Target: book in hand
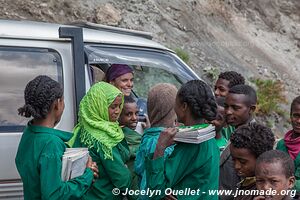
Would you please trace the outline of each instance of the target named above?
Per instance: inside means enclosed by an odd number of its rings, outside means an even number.
[[[215,137],[215,128],[213,125],[207,124],[198,124],[200,125],[188,126],[182,126],[178,127],[178,131],[175,136],[174,139],[175,141],[179,142],[197,144],[203,142]]]
[[[86,164],[88,160],[89,155],[88,148],[66,148],[62,160],[62,168],[61,175],[62,181],[67,181],[71,179],[75,178],[82,175],[84,172],[86,168]]]

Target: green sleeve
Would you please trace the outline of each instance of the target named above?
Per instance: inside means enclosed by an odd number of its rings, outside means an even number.
[[[100,157],[101,163],[103,166],[111,181],[115,188],[117,188],[123,191],[127,188],[130,188],[131,184],[131,174],[128,168],[125,164],[117,148],[115,146],[112,150],[113,156],[113,160],[108,159],[104,159],[104,155],[103,152],[100,152]]]
[[[147,185],[150,190],[160,190],[162,194],[153,197],[150,199],[160,199],[164,196],[166,188],[172,188],[177,187],[177,189],[189,188],[194,189],[198,188],[202,191],[210,189],[218,189],[218,182],[219,166],[216,164],[219,163],[219,150],[216,144],[212,144],[212,141],[208,141],[201,144],[190,144],[180,143],[176,145],[174,150],[170,157],[165,162],[163,157],[152,160],[154,154],[150,154],[146,159],[146,169]],[[184,197],[190,199],[194,198],[199,199],[208,199],[201,194],[197,196]],[[211,173],[212,169],[215,173]]]
[[[61,156],[54,151],[52,153],[42,154],[39,161],[40,181],[41,185],[41,189],[42,199],[52,200],[69,199],[80,198],[88,189],[91,186],[93,178],[93,173],[91,169],[86,169],[83,175],[65,182],[61,181],[61,166],[62,168]],[[56,149],[58,153],[61,149],[57,149]],[[52,148],[48,146],[46,147],[51,149]],[[57,147],[53,147],[52,150],[53,150]]]

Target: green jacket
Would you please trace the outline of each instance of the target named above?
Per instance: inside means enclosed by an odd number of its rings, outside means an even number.
[[[181,195],[174,193],[177,197],[178,200],[183,199],[187,200],[191,199],[208,200],[218,200],[218,195],[209,195],[209,190],[218,190],[219,172],[219,166],[218,166],[220,155],[219,148],[217,147],[215,139],[211,139],[199,144],[178,143],[175,147],[173,152],[165,161],[163,156],[152,161],[153,154],[146,158],[147,187],[153,190],[158,190],[162,192],[151,197],[150,199],[160,199],[170,190],[166,188],[171,188],[174,190],[181,190],[185,191],[190,189],[195,191],[199,190],[198,194],[186,195]]]
[[[113,195],[112,190],[115,188],[119,189],[121,194],[127,189],[131,189],[132,180],[132,176],[129,169],[125,163],[129,160],[130,156],[130,152],[125,138],[117,146],[113,147],[112,152],[113,156],[113,160],[108,159],[104,159],[104,151],[98,151],[94,148],[90,148],[89,151],[91,157],[93,161],[97,163],[99,171],[99,177],[94,183],[91,188],[83,197],[84,200],[121,200],[123,199],[122,195]],[[79,141],[80,134],[78,134],[73,147],[81,147],[85,146]],[[129,199],[134,199],[137,197],[132,196],[128,196]]]
[[[295,176],[296,180],[294,188],[297,192],[298,193],[300,193],[300,153],[299,153],[294,161],[295,171]],[[284,139],[281,139],[277,144],[276,149],[279,150],[280,150],[289,154],[288,151],[288,150],[285,144]]]
[[[64,183],[61,179],[62,156],[65,150],[66,146],[64,142],[68,141],[72,137],[71,133],[40,126],[34,126],[29,123],[22,136],[18,149],[15,161],[19,173],[23,181],[24,195],[24,200],[38,200],[42,199],[49,200],[74,199],[79,199],[88,189],[92,183],[93,177],[93,173],[91,169],[87,169],[82,176],[73,179],[65,182]]]

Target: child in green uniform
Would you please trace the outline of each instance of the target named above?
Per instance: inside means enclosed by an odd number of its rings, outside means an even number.
[[[300,193],[300,153],[299,155],[300,149],[300,95],[293,100],[293,101],[291,105],[290,117],[292,126],[292,130],[288,131],[285,135],[284,138],[279,141],[277,145],[276,149],[286,152],[287,152],[294,161],[295,169],[295,176],[296,180],[295,187],[298,196]]]
[[[18,110],[20,115],[33,118],[28,124],[22,136],[15,160],[18,171],[23,181],[24,195],[24,200],[36,200],[45,199],[49,200],[74,199],[78,199],[88,190],[92,183],[93,179],[93,168],[97,177],[97,165],[89,160],[87,164],[87,168],[83,175],[65,182],[61,180],[62,157],[66,147],[65,143],[72,137],[71,133],[54,129],[54,126],[60,121],[64,108],[63,90],[59,83],[46,76],[38,76],[27,84],[25,91],[25,105]]]
[[[174,144],[174,137],[177,132],[176,128],[167,128],[161,132],[156,147],[154,154],[150,154],[146,160],[147,185],[151,190],[162,191],[150,197],[153,199],[160,199],[167,195],[171,194],[178,199],[194,199],[205,200],[210,199],[217,200],[219,196],[208,195],[208,190],[218,190],[219,169],[217,164],[219,161],[219,151],[214,138],[210,139],[199,144],[177,143],[171,155],[164,161],[164,153],[167,147]],[[217,114],[217,107],[213,93],[207,84],[200,80],[192,80],[182,85],[176,96],[175,107],[175,111],[180,122],[187,126],[199,124],[203,124],[205,120],[210,121],[214,120]]]
[[[119,122],[120,126],[121,126],[127,142],[128,143],[131,155],[131,158],[135,158],[137,150],[138,150],[141,140],[141,135],[135,131],[138,121],[138,109],[137,104],[134,99],[130,96],[124,96],[124,106],[120,115]]]
[[[256,190],[255,183],[255,166],[257,157],[262,154],[262,153],[273,149],[275,139],[274,135],[270,129],[262,125],[258,124],[254,122],[248,125],[242,126],[235,130],[230,139],[230,151],[236,172],[238,176],[242,178],[241,182],[237,184],[238,188],[235,192],[234,197],[235,200],[252,200],[253,196],[249,195],[245,195],[244,191],[240,190]]]
[[[174,110],[175,100],[178,89],[174,85],[167,83],[159,83],[154,86],[149,90],[147,102],[147,108],[151,125],[151,128],[146,129],[143,135],[142,139],[141,144],[137,153],[135,164],[135,171],[139,176],[139,186],[140,190],[146,190],[147,186],[146,180],[145,159],[150,153],[154,153],[157,142],[160,134],[162,130],[166,127],[173,127],[177,118]],[[174,145],[167,147],[164,153],[164,157],[167,158],[172,153],[174,149]],[[148,199],[147,195],[141,195],[139,199]]]
[[[255,171],[256,183],[256,188],[260,191],[264,191],[264,195],[257,196],[252,200],[265,200],[269,199],[276,200],[291,200],[295,195],[296,190],[292,190],[295,183],[295,178],[294,174],[295,170],[293,161],[287,153],[277,150],[272,150],[263,153],[257,158],[256,163]],[[276,193],[270,195],[270,190],[276,191]]]
[[[118,199],[123,199],[122,193],[131,188],[132,180],[130,171],[125,163],[130,159],[130,152],[122,130],[118,123],[118,119],[123,106],[123,95],[121,91],[109,83],[103,82],[98,83],[94,84],[80,102],[79,115],[79,122],[74,129],[74,135],[70,143],[75,147],[81,146],[88,147],[92,158],[98,165],[100,173],[99,178],[94,183],[89,191],[84,195],[83,199],[93,200],[94,199],[107,199],[111,200]],[[113,193],[112,191],[115,187],[121,193]]]

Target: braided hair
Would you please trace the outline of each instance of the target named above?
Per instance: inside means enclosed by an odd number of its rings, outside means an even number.
[[[240,74],[234,71],[227,71],[222,73],[221,73],[218,78],[220,79],[224,79],[229,81],[228,88],[230,88],[236,85],[245,84],[245,78]]]
[[[203,118],[209,121],[211,121],[215,119],[217,114],[217,106],[214,95],[213,95],[212,91],[208,85],[202,81],[200,80],[192,80],[182,85],[177,94],[178,98],[179,98],[180,102],[184,103],[185,102],[188,106],[191,111],[192,115],[195,119],[198,118]]]
[[[24,92],[25,104],[24,106],[18,109],[19,115],[23,116],[27,118],[32,117],[36,119],[45,119],[49,111],[51,106],[55,100],[61,98],[63,95],[63,90],[60,84],[56,81],[47,76],[43,75],[39,75],[41,76],[38,76],[32,80],[27,84]]]
[[[273,133],[270,128],[264,126],[254,122],[247,125],[244,125],[236,129],[230,138],[231,144],[236,148],[245,148],[249,150],[254,154],[256,158],[261,154],[267,151],[272,150],[275,142],[275,137]]]

